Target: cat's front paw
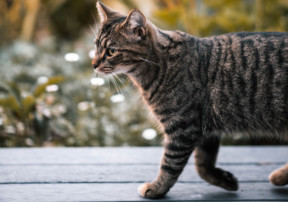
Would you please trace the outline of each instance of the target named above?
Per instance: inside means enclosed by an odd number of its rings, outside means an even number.
[[[277,186],[282,186],[288,184],[288,162],[286,165],[274,171],[269,175],[269,179],[271,183]]]
[[[145,183],[141,185],[138,188],[138,192],[142,197],[147,198],[155,199],[158,198],[162,198],[165,194],[166,192],[161,191],[161,187],[160,190],[156,185],[155,187],[154,183]]]

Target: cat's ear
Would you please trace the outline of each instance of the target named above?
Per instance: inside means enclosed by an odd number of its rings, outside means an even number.
[[[121,27],[123,27],[128,30],[129,36],[130,34],[133,38],[134,37],[139,40],[144,39],[146,35],[146,19],[144,15],[138,10],[136,9],[132,9],[134,10],[131,10],[126,19],[122,24]]]
[[[96,5],[98,12],[100,18],[101,24],[105,22],[114,15],[117,15],[118,13],[112,9],[103,4],[99,1],[97,1]]]

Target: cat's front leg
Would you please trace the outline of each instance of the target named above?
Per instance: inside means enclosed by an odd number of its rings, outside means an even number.
[[[194,148],[194,141],[188,138],[183,135],[179,136],[166,135],[165,143],[164,148],[164,153],[162,159],[160,171],[157,178],[153,182],[149,183],[142,184],[138,189],[139,194],[143,197],[148,198],[159,198],[163,197],[176,182],[183,169],[187,162]]]

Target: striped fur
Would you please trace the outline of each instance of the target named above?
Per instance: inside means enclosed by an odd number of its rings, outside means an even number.
[[[215,167],[221,132],[237,132],[261,134],[268,134],[272,137],[278,136],[282,137],[287,136],[288,126],[288,33],[236,33],[204,38],[198,38],[179,31],[165,31],[159,29],[146,19],[140,11],[133,10],[125,17],[98,2],[97,6],[102,20],[102,25],[96,40],[96,53],[92,64],[97,71],[107,74],[113,72],[127,74],[138,87],[142,93],[144,100],[150,107],[161,125],[165,134],[164,152],[158,177],[153,182],[142,185],[139,189],[140,195],[150,198],[157,198],[165,195],[177,180],[194,149],[196,168],[200,176],[208,182],[228,190],[238,190],[237,180],[231,173]],[[282,184],[288,183],[288,175],[282,175]],[[283,169],[287,174],[287,169]]]

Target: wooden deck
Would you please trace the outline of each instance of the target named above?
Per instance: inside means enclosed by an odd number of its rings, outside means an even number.
[[[119,148],[64,148],[0,149],[0,201],[105,201],[134,201],[147,200],[138,196],[137,191],[138,186],[142,183],[154,179],[158,171],[160,158],[162,153],[162,148],[158,147],[131,147],[123,147]],[[206,183],[199,178],[193,166],[193,157],[189,162],[177,183],[163,200],[220,201],[288,201],[288,186],[284,187],[276,187],[268,183],[267,177],[271,171],[285,164],[288,159],[288,146],[281,146],[279,147],[221,147],[220,153],[218,159],[218,166],[233,172],[240,182],[240,189],[236,192],[229,192]]]

